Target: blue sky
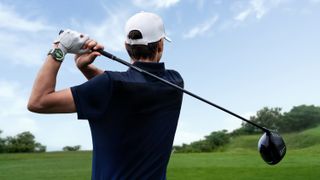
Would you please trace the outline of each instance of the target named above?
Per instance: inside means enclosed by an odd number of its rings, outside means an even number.
[[[91,140],[89,127],[87,121],[78,121],[75,114],[40,115],[31,113],[26,110],[26,105],[34,79],[45,58],[53,40],[61,29],[69,28],[89,34],[93,38],[105,45],[106,50],[128,60],[124,47],[124,24],[131,15],[142,10],[154,12],[163,17],[167,33],[174,42],[165,44],[165,52],[163,58],[167,68],[179,70],[185,81],[185,88],[205,98],[248,118],[263,107],[281,107],[286,112],[294,106],[305,104],[320,105],[320,69],[320,20],[320,0],[235,0],[231,1],[213,0],[136,0],[114,1],[99,0],[85,1],[59,1],[23,0],[0,0],[0,72],[0,129],[4,131],[3,136],[12,135],[28,130],[35,134],[37,141],[47,145],[48,150],[59,150],[66,145],[82,145],[83,149],[91,149]],[[185,95],[175,140],[175,144],[187,143],[201,138],[212,131],[226,129],[230,131],[241,126],[241,121],[230,116],[199,101]],[[72,54],[67,56],[58,75],[57,90],[84,83],[85,79],[75,66]],[[94,63],[102,69],[120,71],[128,68],[100,57]]]

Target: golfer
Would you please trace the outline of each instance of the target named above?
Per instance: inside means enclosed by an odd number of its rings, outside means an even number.
[[[182,92],[160,82],[155,79],[135,71],[131,68],[123,72],[103,71],[92,64],[100,53],[96,51],[105,48],[101,44],[91,39],[87,35],[70,30],[64,30],[57,38],[36,78],[28,104],[28,109],[33,112],[40,113],[77,113],[79,119],[87,119],[90,126],[93,145],[92,180],[142,179],[161,180],[166,179],[166,170],[171,152],[173,142],[182,102]],[[167,70],[160,60],[164,51],[164,40],[169,40],[166,36],[162,19],[156,14],[145,12],[135,14],[129,19],[125,26],[126,39],[125,46],[133,65],[145,70],[178,85],[183,87],[183,80],[179,73],[173,70]],[[76,65],[88,80],[88,81],[80,85],[58,91],[55,90],[57,74],[66,54],[75,54]]]

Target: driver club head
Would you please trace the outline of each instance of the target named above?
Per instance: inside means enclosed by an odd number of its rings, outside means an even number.
[[[270,132],[265,132],[261,137],[258,143],[258,149],[262,158],[266,163],[270,165],[274,165],[281,161],[285,155],[286,153],[286,146],[284,141],[282,137],[278,134],[274,132],[268,131]]]

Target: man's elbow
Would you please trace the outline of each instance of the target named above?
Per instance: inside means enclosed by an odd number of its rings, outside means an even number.
[[[41,105],[41,103],[33,101],[31,101],[29,100],[27,107],[27,109],[31,112],[39,113],[43,113],[45,108],[43,107],[45,106]]]

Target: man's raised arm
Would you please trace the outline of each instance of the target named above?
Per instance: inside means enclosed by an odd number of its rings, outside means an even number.
[[[77,66],[82,65],[81,68],[86,69],[83,73],[89,79],[94,76],[102,72],[101,70],[97,69],[93,70],[92,68],[90,71],[90,65],[100,53],[90,50],[103,49],[103,46],[94,41],[89,39],[89,37],[80,33],[70,30],[66,30],[58,36],[57,40],[54,43],[53,48],[50,52],[38,74],[35,80],[31,94],[28,104],[28,109],[33,112],[42,113],[69,113],[76,112],[76,109],[73,98],[70,88],[58,91],[55,90],[56,84],[56,80],[57,74],[64,59],[64,57],[67,53],[76,54],[76,60]]]

